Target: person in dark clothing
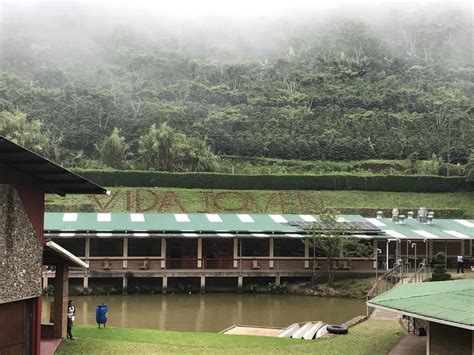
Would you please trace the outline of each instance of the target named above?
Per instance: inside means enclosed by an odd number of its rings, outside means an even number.
[[[74,338],[72,334],[72,330],[73,324],[75,317],[75,307],[73,301],[70,300],[68,303],[67,314],[67,338],[73,340],[74,340]]]

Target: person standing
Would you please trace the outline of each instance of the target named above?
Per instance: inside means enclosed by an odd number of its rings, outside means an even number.
[[[67,314],[67,338],[73,340],[74,340],[74,338],[72,334],[72,331],[73,323],[75,319],[75,308],[74,304],[72,300],[71,299],[68,303]]]
[[[461,268],[461,272],[464,273],[464,262],[463,257],[462,255],[458,255],[457,258],[457,272],[458,274]]]

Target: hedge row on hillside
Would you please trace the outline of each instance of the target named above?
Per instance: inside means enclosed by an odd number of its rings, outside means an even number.
[[[417,176],[395,175],[375,175],[371,176],[349,175],[322,175],[318,176],[312,175],[238,175],[211,173],[177,173],[142,171],[112,171],[90,170],[75,170],[82,176],[104,186],[159,187],[250,190],[356,190],[379,191],[412,192],[441,192],[472,191],[474,184],[468,182],[462,177]]]

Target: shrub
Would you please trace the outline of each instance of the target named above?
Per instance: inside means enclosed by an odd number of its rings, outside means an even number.
[[[445,281],[451,279],[451,274],[447,273],[446,271],[447,271],[445,266],[446,258],[445,254],[442,252],[440,252],[435,255],[434,262],[434,267],[431,281]]]
[[[356,190],[379,191],[412,192],[441,192],[472,191],[473,183],[467,181],[462,177],[417,176],[395,175],[371,175],[367,176],[342,174],[322,175],[239,175],[212,173],[180,173],[141,171],[79,170],[75,170],[77,173],[103,186],[154,187],[197,188],[216,189],[251,190]]]

